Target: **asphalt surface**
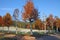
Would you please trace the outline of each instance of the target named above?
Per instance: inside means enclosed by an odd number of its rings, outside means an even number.
[[[60,35],[49,35],[47,36],[43,36],[36,39],[38,40],[60,40]]]

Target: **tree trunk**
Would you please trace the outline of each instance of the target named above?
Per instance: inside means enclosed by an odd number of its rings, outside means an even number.
[[[54,29],[53,28],[53,22],[51,22],[52,26],[52,31],[51,31],[52,33]]]
[[[8,28],[8,34],[9,32],[9,26]]]
[[[18,29],[16,25],[16,35],[17,33],[17,29]]]
[[[53,31],[53,24],[52,26],[52,33]]]
[[[30,28],[31,36],[33,34],[32,31],[32,27],[30,22]]]
[[[17,27],[18,29],[17,24],[17,19],[16,22],[16,35],[17,33]]]
[[[58,26],[56,29],[56,32],[58,32]]]
[[[53,22],[51,22],[52,29],[53,31]]]
[[[2,27],[2,32],[4,32],[4,27]]]
[[[2,32],[4,32],[4,27],[2,23]]]
[[[50,34],[50,26],[48,26],[48,31]]]
[[[31,17],[29,20],[30,24],[30,28],[31,36],[33,33],[32,32],[32,28],[31,23],[32,25]]]
[[[46,23],[44,23],[45,31],[46,34]]]

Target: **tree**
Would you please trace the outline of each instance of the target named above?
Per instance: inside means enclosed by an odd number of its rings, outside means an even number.
[[[37,19],[38,17],[38,10],[34,8],[33,2],[32,1],[28,1],[24,7],[24,11],[22,15],[23,20],[26,21],[28,20],[30,23],[30,24]],[[31,33],[32,35],[32,29],[31,25],[30,25]]]
[[[54,19],[52,14],[51,13],[47,19],[46,18],[47,26],[50,26],[53,30],[53,27]]]
[[[3,18],[3,20],[6,27],[7,25],[8,29],[8,34],[9,32],[9,26],[13,25],[12,24],[12,18],[10,14],[8,12]]]
[[[2,26],[4,30],[4,23],[2,16],[0,16],[0,26]]]
[[[3,19],[1,15],[0,17],[0,26],[4,25],[3,24]]]
[[[35,28],[38,29],[42,29],[43,28],[42,24],[43,25],[42,21],[39,19],[38,18],[35,22]]]
[[[60,19],[58,17],[54,17],[56,18],[55,22],[56,26],[56,30],[58,33],[58,29],[60,26]]]
[[[49,18],[46,18],[47,25],[46,23],[47,29],[50,28],[50,23]]]
[[[16,33],[17,35],[17,31],[18,27],[17,29],[17,23],[19,15],[19,9],[15,9],[14,12],[13,16],[16,21]]]
[[[30,28],[30,24],[29,23],[26,25],[28,29]]]

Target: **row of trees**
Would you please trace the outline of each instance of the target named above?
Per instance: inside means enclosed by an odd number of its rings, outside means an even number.
[[[37,16],[39,16],[39,12],[38,11],[34,6],[33,2],[29,0],[26,4],[25,6],[24,4],[24,11],[22,13],[22,17],[25,22],[29,22],[30,23],[26,24],[27,26],[26,27],[31,29],[31,33],[32,32],[32,28],[37,29],[45,29],[45,30],[49,28],[49,29],[53,29],[55,26],[57,31],[58,31],[58,29],[60,26],[60,18],[56,17],[58,16],[54,17],[52,16],[54,15],[50,14],[49,17],[47,17],[45,21],[43,21]],[[1,15],[0,18],[0,26],[4,26],[2,27],[7,26],[8,28],[9,31],[9,25],[10,27],[13,23],[12,16],[11,17],[10,13],[6,13],[6,15],[2,17]],[[20,9],[15,9],[13,15],[13,16],[16,21],[15,20],[16,24],[16,29],[17,31],[17,25],[21,25],[16,22],[18,22],[19,10]],[[18,32],[16,32],[16,33],[17,33]]]
[[[57,17],[57,15],[54,19],[53,16],[54,15],[51,15],[45,19],[47,20],[43,22],[41,19],[39,19],[35,20],[32,24],[32,28],[35,29],[42,29],[43,31],[44,27],[44,22],[45,22],[47,29],[49,26],[52,30],[55,26],[57,29],[60,27],[60,18]],[[7,26],[8,26],[8,27],[15,24],[12,23],[16,22],[12,20],[12,16],[8,13],[6,15],[2,17],[1,15],[0,18],[0,26],[4,26],[2,27]],[[27,28],[30,28],[30,24],[28,23],[26,24],[23,22],[19,23],[18,24],[17,22],[18,26],[22,24],[21,23],[25,25],[26,25]],[[19,20],[19,22],[20,22],[20,21]]]

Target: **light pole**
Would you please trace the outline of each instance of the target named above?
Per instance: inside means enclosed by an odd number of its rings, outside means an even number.
[[[16,21],[16,35],[17,33],[17,28],[18,30],[17,23],[19,14],[19,10],[17,9],[15,9],[14,12],[13,16]]]
[[[44,23],[44,28],[46,32],[46,15],[44,15],[44,13],[43,13],[43,23]],[[47,33],[45,32],[45,33]]]

